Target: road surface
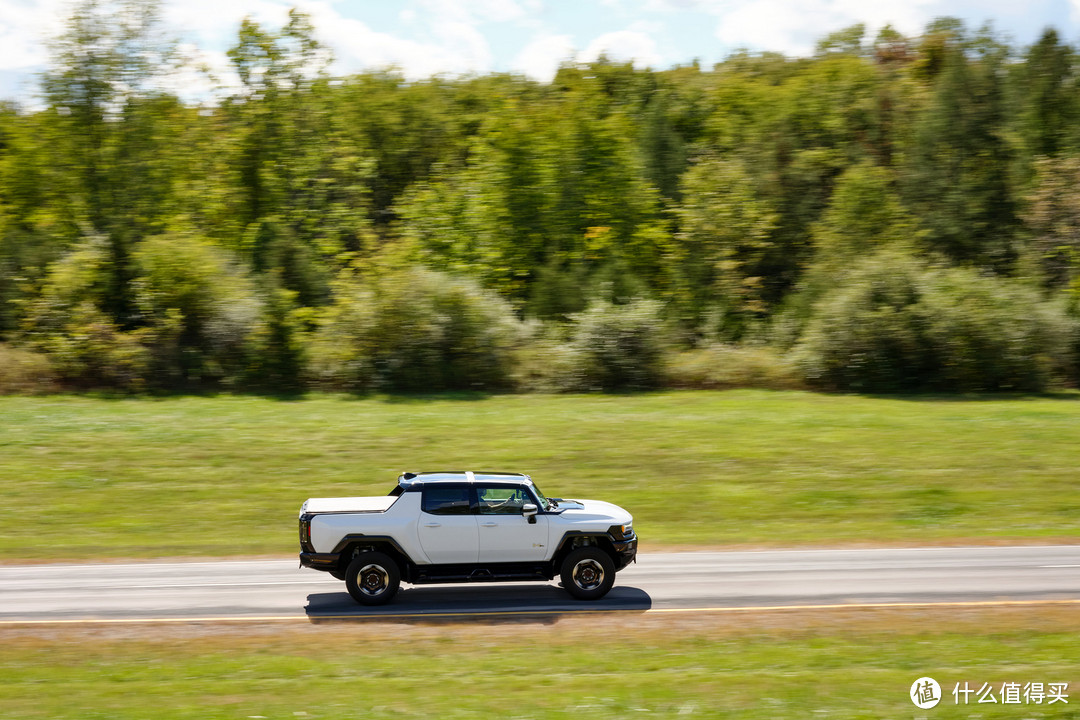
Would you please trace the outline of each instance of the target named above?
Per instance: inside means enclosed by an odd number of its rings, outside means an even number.
[[[272,620],[418,616],[453,617],[470,614],[557,615],[588,611],[675,612],[732,608],[793,606],[1021,603],[1040,601],[1080,602],[1080,546],[885,549],[789,550],[747,552],[642,553],[638,563],[619,573],[614,589],[600,602],[584,603],[572,600],[554,583],[535,583],[404,586],[391,605],[367,609],[354,604],[340,582],[289,559],[241,561],[0,566],[0,625],[29,622],[182,621],[203,619]]]

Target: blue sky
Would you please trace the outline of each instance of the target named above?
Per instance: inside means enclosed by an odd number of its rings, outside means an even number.
[[[165,0],[166,17],[173,32],[227,84],[233,80],[224,53],[233,41],[240,21],[247,14],[266,26],[280,27],[290,6],[298,6],[312,14],[319,36],[335,52],[335,72],[344,73],[392,65],[412,79],[439,73],[454,74],[511,71],[548,81],[561,60],[590,60],[602,53],[643,66],[662,68],[699,59],[706,67],[740,48],[777,51],[790,55],[808,54],[823,35],[861,21],[872,35],[887,23],[906,34],[917,35],[931,18],[956,15],[975,28],[987,22],[1018,44],[1032,43],[1046,26],[1054,26],[1071,44],[1080,42],[1080,0],[909,0],[887,3],[870,0],[422,0]],[[0,0],[0,97],[32,102],[36,76],[48,62],[44,40],[59,29],[69,0]]]

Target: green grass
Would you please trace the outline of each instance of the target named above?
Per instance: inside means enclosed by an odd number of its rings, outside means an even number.
[[[1080,629],[1074,608],[1010,611],[729,615],[686,618],[571,618],[552,625],[496,624],[433,627],[342,625],[244,630],[178,628],[0,633],[0,706],[4,719],[155,720],[273,719],[532,718],[724,717],[755,718],[1080,718]],[[999,690],[1003,682],[1069,683],[1069,703],[1013,705],[955,705],[952,688],[963,681],[976,688],[987,682]],[[922,675],[936,678],[945,694],[939,707],[921,712],[908,699],[909,685]]]
[[[295,517],[301,501],[310,496],[385,494],[405,469],[502,469],[528,472],[550,496],[605,498],[629,509],[645,546],[875,542],[928,542],[1075,537],[1080,515],[1080,394],[1016,398],[880,398],[763,391],[678,391],[642,395],[397,397],[360,399],[325,395],[290,401],[245,396],[115,399],[64,396],[0,398],[0,475],[6,509],[0,530],[0,561],[105,557],[275,555],[296,552]]]

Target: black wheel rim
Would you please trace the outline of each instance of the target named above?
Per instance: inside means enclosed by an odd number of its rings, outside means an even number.
[[[360,569],[357,575],[357,585],[361,593],[370,597],[376,597],[384,592],[389,587],[389,575],[386,569],[376,564],[369,564]]]
[[[578,562],[574,567],[572,573],[572,577],[574,582],[577,587],[583,590],[592,590],[601,586],[604,580],[604,570],[601,564],[597,560],[591,559],[586,559]]]

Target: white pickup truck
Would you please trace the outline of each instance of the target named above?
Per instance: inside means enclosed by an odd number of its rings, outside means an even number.
[[[603,597],[613,585],[615,573],[636,560],[637,542],[629,512],[604,501],[547,499],[526,474],[463,471],[453,472],[402,473],[394,490],[386,497],[311,498],[302,505],[299,518],[300,565],[327,572],[345,582],[351,596],[362,605],[380,605],[393,598],[401,582],[420,583],[551,580],[559,576],[563,586],[575,599],[594,600]]]

